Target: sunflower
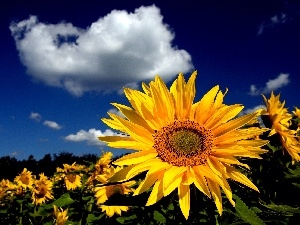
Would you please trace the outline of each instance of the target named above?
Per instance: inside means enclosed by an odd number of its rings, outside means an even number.
[[[120,183],[116,184],[110,185],[103,186],[105,185],[97,186],[93,189],[95,194],[95,197],[97,200],[96,204],[100,206],[102,204],[111,196],[115,194],[120,194],[124,195],[133,192],[133,189],[129,187],[134,186],[136,182],[134,181],[129,181],[127,182]]]
[[[108,178],[111,173],[112,168],[110,165],[113,154],[110,152],[103,152],[103,154],[101,157],[97,162],[94,167],[93,173],[91,175],[88,179],[87,184],[93,186],[93,185],[96,180],[100,181],[102,183],[106,183]],[[97,179],[96,178],[97,176]]]
[[[102,210],[102,212],[105,212],[107,216],[111,217],[115,214],[121,215],[121,212],[124,211],[124,212],[128,211],[129,207],[127,206],[111,206],[101,205],[100,207]]]
[[[59,180],[62,178],[64,179],[65,185],[68,191],[69,190],[73,190],[77,188],[77,187],[81,187],[82,183],[81,182],[81,174],[78,174],[80,171],[84,169],[84,166],[82,165],[76,165],[75,161],[74,163],[70,165],[68,164],[63,164],[64,169],[58,168],[57,167],[57,172],[60,173],[57,177],[57,180]]]
[[[21,187],[26,188],[24,189],[28,188],[31,189],[34,181],[34,177],[32,176],[32,172],[27,170],[27,168],[24,168],[22,172],[17,176],[15,177],[14,181]]]
[[[297,131],[289,129],[289,127],[291,124],[292,115],[288,111],[288,109],[284,107],[285,102],[280,102],[280,94],[276,96],[272,92],[269,100],[263,94],[263,98],[267,109],[261,112],[262,115],[267,115],[270,120],[272,125],[271,130],[269,137],[277,133],[279,134],[281,142],[283,146],[291,157],[292,159],[292,164],[296,161],[300,161],[300,155],[299,157],[300,149],[300,142],[296,139]]]
[[[241,166],[249,168],[246,164],[241,163],[236,157],[260,158],[259,154],[267,151],[259,148],[267,143],[267,140],[253,139],[267,130],[256,127],[245,128],[245,125],[251,124],[256,117],[257,113],[248,114],[234,119],[244,107],[238,104],[232,105],[223,105],[223,99],[227,91],[224,93],[216,86],[206,93],[200,101],[193,103],[196,91],[195,86],[196,72],[194,72],[186,83],[183,74],[179,74],[178,78],[174,81],[169,90],[158,75],[149,85],[142,83],[143,92],[127,88],[124,89],[125,94],[133,108],[116,103],[112,104],[121,111],[125,118],[109,113],[110,119],[103,118],[102,121],[112,128],[129,135],[129,137],[114,136],[98,137],[112,147],[136,150],[137,152],[122,157],[113,163],[120,166],[127,166],[112,177],[109,181],[114,182],[130,179],[144,171],[148,171],[145,178],[135,191],[134,195],[141,194],[153,186],[153,188],[146,205],[152,205],[178,188],[179,203],[182,212],[186,219],[189,215],[190,205],[190,185],[193,184],[206,195],[213,198],[220,214],[222,214],[222,201],[220,187],[224,190],[227,197],[234,207],[235,203],[232,198],[232,192],[227,181],[230,178],[258,191],[257,187],[244,175],[233,166]]]
[[[71,173],[66,175],[65,174],[64,180],[65,178],[65,183],[67,190],[73,190],[77,188],[77,187],[81,187],[81,176],[77,174],[73,174]]]
[[[54,214],[56,223],[56,225],[65,225],[65,224],[68,219],[68,215],[67,217],[68,210],[63,210],[61,207],[59,211],[58,207],[55,205],[53,205],[54,210]]]
[[[52,192],[52,188],[53,184],[49,179],[48,181],[48,177],[43,174],[45,173],[42,173],[38,176],[40,176],[40,179],[35,181],[34,186],[34,187],[32,190],[32,196],[33,204],[37,205],[40,204],[44,203],[46,200],[53,199]]]
[[[295,111],[292,111],[294,115],[298,118],[300,118],[300,109],[296,107],[294,107],[295,109]]]
[[[6,197],[8,195],[12,195],[13,192],[11,191],[14,190],[16,188],[14,184],[7,179],[2,179],[0,183],[0,201]]]

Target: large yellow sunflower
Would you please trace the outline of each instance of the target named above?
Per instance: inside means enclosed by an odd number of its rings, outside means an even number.
[[[31,189],[34,181],[34,178],[31,171],[28,171],[27,168],[24,168],[22,172],[17,176],[15,177],[14,181],[21,187],[26,188],[24,189],[28,188]]]
[[[297,131],[289,129],[289,127],[291,124],[292,115],[288,111],[288,109],[284,107],[285,102],[280,102],[280,93],[276,97],[272,91],[270,98],[271,99],[267,99],[263,94],[264,101],[267,108],[266,110],[262,110],[261,114],[268,116],[272,124],[271,131],[269,136],[273,135],[277,132],[280,136],[281,142],[283,146],[291,157],[292,159],[292,164],[296,161],[300,161],[300,155],[299,157],[300,149],[300,142],[296,139]]]
[[[32,196],[33,204],[37,205],[40,204],[44,203],[46,200],[53,199],[52,192],[52,188],[53,184],[49,179],[48,181],[48,177],[43,174],[45,173],[41,173],[40,175],[40,179],[35,181],[34,186],[34,187],[32,190]]]
[[[257,116],[257,112],[234,119],[244,107],[238,104],[232,105],[223,104],[224,93],[216,86],[206,93],[200,101],[193,103],[196,91],[195,86],[196,71],[194,72],[186,83],[183,74],[179,74],[178,78],[173,83],[169,90],[158,75],[149,85],[142,84],[143,92],[127,88],[123,89],[133,108],[119,104],[112,104],[124,114],[125,118],[109,113],[110,119],[102,119],[108,126],[126,133],[130,137],[112,136],[98,138],[107,143],[111,147],[137,150],[137,152],[127,155],[115,161],[114,164],[122,166],[129,165],[114,175],[109,181],[115,182],[129,179],[144,171],[148,171],[146,177],[135,191],[134,195],[141,194],[153,186],[153,188],[146,205],[152,205],[178,188],[179,202],[183,215],[188,219],[190,206],[190,185],[193,184],[206,195],[213,198],[220,215],[222,211],[222,202],[220,186],[233,206],[235,204],[232,198],[232,192],[227,181],[230,178],[258,191],[257,187],[244,175],[233,166],[249,167],[239,161],[236,157],[260,158],[259,154],[266,152],[260,148],[268,142],[264,140],[254,139],[266,130],[257,127],[245,128],[243,126],[252,123]]]

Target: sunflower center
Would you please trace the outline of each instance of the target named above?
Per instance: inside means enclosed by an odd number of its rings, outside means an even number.
[[[29,185],[29,179],[28,175],[24,174],[25,175],[21,175],[20,179],[23,184],[28,185]]]
[[[76,179],[76,175],[74,174],[70,174],[66,175],[67,180],[71,183],[74,183]]]
[[[47,192],[47,188],[45,184],[41,184],[36,188],[37,192],[36,196],[39,198],[43,198],[46,194]]]
[[[159,157],[164,161],[176,166],[195,166],[200,165],[205,163],[209,155],[214,144],[213,133],[210,129],[208,129],[194,121],[188,120],[182,121],[176,120],[172,123],[171,123],[155,133],[154,136],[154,146],[153,146],[158,153]]]

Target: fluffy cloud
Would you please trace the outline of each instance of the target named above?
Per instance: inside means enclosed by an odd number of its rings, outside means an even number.
[[[258,105],[252,108],[249,108],[242,111],[242,115],[247,114],[254,112],[259,109],[265,109],[267,108],[263,105]]]
[[[42,117],[41,116],[39,113],[31,112],[30,116],[29,117],[29,118],[38,122],[40,122]]]
[[[106,145],[105,143],[100,141],[98,138],[98,137],[103,136],[111,136],[118,135],[109,129],[106,129],[103,133],[101,130],[97,130],[94,128],[92,128],[87,131],[85,130],[81,130],[76,133],[77,134],[71,134],[65,137],[66,142],[67,141],[78,142],[86,141],[89,145],[101,146]]]
[[[125,117],[119,110],[115,108],[112,108],[107,111],[110,113],[115,114],[121,117]]]
[[[257,88],[255,84],[250,85],[250,90],[249,94],[254,96],[262,94],[267,94],[280,88],[287,85],[290,81],[289,78],[289,74],[287,74],[281,73],[277,78],[267,81],[265,87],[261,88]]]
[[[54,121],[45,120],[43,124],[48,127],[52,129],[59,130],[63,127],[56,122]]]
[[[269,21],[265,22],[264,22],[259,26],[257,34],[258,36],[262,34],[265,30],[265,29],[270,28],[271,28],[277,25],[286,23],[289,19],[286,14],[282,13],[281,14],[277,14],[270,18]]]
[[[185,50],[181,50],[171,44],[175,36],[167,25],[163,23],[163,18],[158,8],[154,6],[146,7],[142,6],[132,13],[122,10],[114,10],[85,29],[74,26],[70,23],[62,22],[58,24],[48,24],[39,22],[36,16],[32,16],[28,19],[10,25],[10,29],[15,41],[22,62],[27,68],[27,72],[36,80],[42,81],[47,85],[64,88],[76,97],[87,91],[105,91],[118,90],[124,86],[135,86],[137,82],[151,79],[154,75],[159,74],[167,81],[180,72],[187,72],[193,69],[190,56]]]

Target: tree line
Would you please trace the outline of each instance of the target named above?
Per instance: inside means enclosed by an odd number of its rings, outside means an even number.
[[[80,156],[76,156],[71,153],[67,152],[62,152],[58,154],[53,154],[53,156],[50,154],[46,154],[41,160],[36,160],[32,154],[25,160],[18,160],[14,157],[4,156],[0,158],[0,180],[5,179],[13,180],[18,174],[22,172],[23,168],[28,168],[26,169],[30,171],[35,175],[39,175],[37,174],[43,173],[47,176],[52,176],[56,170],[57,167],[63,167],[63,164],[71,164],[76,162],[76,164],[80,164],[88,166],[92,163],[95,163],[99,157],[98,155],[94,154],[87,154]]]

